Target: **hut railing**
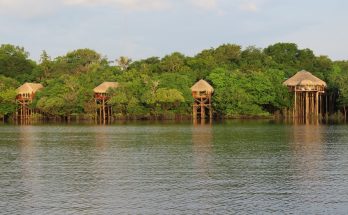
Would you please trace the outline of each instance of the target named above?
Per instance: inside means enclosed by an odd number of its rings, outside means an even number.
[[[316,91],[319,92],[324,93],[325,91],[324,87],[322,86],[304,86],[298,85],[300,86],[289,87],[289,91],[293,91],[308,92],[314,91],[315,93]]]
[[[26,94],[18,94],[16,97],[17,100],[32,100],[34,96],[33,92],[32,94],[28,93],[24,93]]]
[[[100,100],[107,100],[111,97],[109,95],[102,93],[96,93],[95,95],[94,93],[94,98]]]
[[[211,93],[203,92],[193,92],[192,95],[194,98],[207,98],[211,97]]]

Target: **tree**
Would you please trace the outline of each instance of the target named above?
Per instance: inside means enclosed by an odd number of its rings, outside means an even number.
[[[256,71],[258,71],[273,67],[275,64],[271,57],[266,55],[262,50],[253,46],[251,46],[246,48],[246,49],[242,51],[240,61],[240,69],[245,72]]]
[[[0,75],[0,118],[4,118],[9,115],[15,112],[16,108],[16,100],[15,102],[16,94],[16,87],[18,86],[18,82],[13,79]]]
[[[338,85],[339,94],[338,103],[339,101],[339,106],[343,109],[344,115],[344,119],[347,120],[348,102],[348,73],[343,73],[336,79],[337,87]]]
[[[100,54],[93,50],[89,49],[78,49],[71,52],[68,52],[65,56],[57,57],[54,61],[54,67],[55,73],[58,73],[59,75],[64,74],[75,74],[84,73],[88,71],[94,65],[106,64],[107,63],[106,59],[103,59]]]
[[[313,52],[312,50],[308,49],[304,49],[302,50],[298,50],[297,59],[297,68],[303,69],[309,71],[314,72],[316,71],[315,67],[316,57]]]
[[[44,80],[45,80],[51,75],[53,68],[53,63],[45,50],[44,50],[40,56],[39,65],[33,69],[33,73],[32,75],[36,81],[41,82]]]
[[[181,92],[176,89],[171,89],[161,88],[157,90],[155,96],[155,102],[161,105],[162,110],[167,111],[171,108],[177,107],[180,103],[184,102],[185,100]]]
[[[227,64],[234,65],[238,64],[239,61],[241,56],[241,46],[233,44],[223,44],[214,50],[214,57],[217,64],[222,65]]]
[[[93,97],[92,88],[90,84],[85,82],[83,79],[79,79],[75,76],[64,75],[57,79],[53,79],[49,81],[47,85],[42,91],[38,92],[33,103],[35,106],[47,114],[54,116],[68,117],[69,118],[71,114],[76,114],[83,113],[85,106]]]
[[[215,110],[223,116],[230,117],[242,116],[251,115],[264,115],[266,114],[259,105],[255,104],[255,100],[251,94],[246,90],[248,84],[253,85],[253,83],[248,83],[246,76],[241,73],[237,71],[230,72],[224,69],[219,68],[215,70],[210,74],[208,78],[212,83],[215,89],[213,99],[213,103]]]
[[[160,66],[161,71],[164,72],[181,72],[186,71],[184,70],[189,68],[186,65],[186,57],[182,54],[178,52],[175,52],[170,55],[165,56],[161,61]]]
[[[21,82],[30,80],[31,79],[30,75],[36,65],[34,61],[28,59],[29,55],[29,53],[25,51],[23,47],[16,46],[8,44],[4,44],[0,46],[0,75],[2,75],[13,78]]]
[[[131,63],[132,61],[133,60],[129,58],[124,56],[120,56],[122,57],[118,57],[120,58],[116,60],[116,61],[118,65],[121,69],[123,71],[127,69]]]
[[[272,45],[271,45],[264,49],[264,53],[272,58],[278,65],[273,69],[279,69],[285,71],[287,76],[289,77],[299,70],[303,69],[304,68],[299,68],[297,67],[298,63],[298,59],[297,58],[299,54],[299,50],[296,44],[292,43],[277,43]]]

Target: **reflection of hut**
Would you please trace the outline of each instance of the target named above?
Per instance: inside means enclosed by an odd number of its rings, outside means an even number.
[[[294,97],[293,116],[306,121],[304,122],[308,122],[309,118],[316,118],[323,113],[323,107],[322,102],[326,87],[327,86],[325,82],[311,74],[311,72],[303,71],[298,72],[292,77],[284,82],[283,84],[287,86],[290,92],[294,92]]]
[[[206,117],[206,113],[209,113],[209,117],[211,120],[212,116],[212,110],[211,103],[212,95],[214,91],[213,87],[207,82],[205,80],[201,79],[201,80],[197,82],[191,87],[192,95],[194,99],[193,110],[193,118],[195,119],[198,117],[202,118],[200,119],[205,119]]]
[[[32,114],[35,110],[33,110],[29,107],[37,91],[43,88],[43,86],[42,84],[32,83],[26,83],[16,89],[17,94],[16,99],[18,106],[19,104],[19,108],[16,112],[17,116],[19,115],[20,119],[29,119]]]
[[[103,83],[96,87],[93,91],[94,91],[94,95],[95,101],[98,107],[96,111],[96,115],[99,120],[105,122],[111,120],[112,114],[112,108],[108,103],[109,96],[108,91],[110,89],[119,87],[117,82],[103,82]]]
[[[327,127],[320,125],[295,125],[291,127],[290,133],[289,145],[291,150],[293,154],[293,159],[290,164],[295,166],[290,169],[297,169],[296,173],[301,179],[301,184],[305,186],[310,186],[310,182],[318,180],[322,176],[321,173],[322,166],[325,162],[324,163],[325,157],[325,145],[324,143],[326,138],[325,134],[327,134]]]
[[[197,172],[203,174],[203,176],[208,177],[209,177],[209,171],[213,169],[212,167],[213,161],[212,163],[213,153],[213,134],[212,130],[213,130],[211,125],[204,124],[202,125],[195,125],[192,129],[192,134],[193,160],[193,164],[196,171]]]

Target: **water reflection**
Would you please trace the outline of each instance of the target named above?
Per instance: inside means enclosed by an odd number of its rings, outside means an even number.
[[[284,125],[278,124],[237,122],[228,124],[170,125],[156,124],[113,126],[29,126],[0,128],[0,204],[1,212],[5,214],[72,214],[168,214],[234,214],[276,213],[285,214],[345,214],[347,207],[347,156],[348,126],[296,125]]]
[[[322,125],[292,125],[292,131],[291,148],[298,162],[301,162],[300,166],[308,166],[307,170],[314,170],[318,168],[318,163],[315,161],[321,161],[323,154],[323,146],[325,137],[324,137],[326,126]]]
[[[18,193],[18,198],[22,199],[23,203],[22,211],[25,212],[28,205],[35,205],[35,202],[32,197],[36,193],[41,193],[41,188],[40,179],[41,167],[39,159],[39,153],[36,146],[35,147],[37,137],[34,127],[29,125],[24,125],[19,127],[19,152],[20,152],[19,156],[20,174],[21,179],[19,180],[20,184],[17,189]]]
[[[212,142],[213,138],[212,125],[210,124],[197,124],[193,126],[192,133],[193,152],[194,162],[194,166],[195,170],[205,176],[209,176],[209,172],[212,168],[213,150]]]
[[[108,131],[108,127],[104,126],[98,127],[100,126],[96,126],[94,127],[93,127],[92,131],[95,136],[95,145],[98,151],[102,153],[107,151],[111,137],[110,133]]]
[[[31,126],[20,126],[19,129],[19,133],[20,139],[19,137],[20,157],[20,164],[22,165],[23,175],[24,178],[30,178],[30,174],[34,171],[31,171],[34,169],[32,165],[34,164],[35,158],[37,154],[36,150],[35,152],[35,147],[33,146],[35,142],[35,134],[33,131],[33,127]]]
[[[294,125],[292,128],[292,139],[290,144],[291,150],[293,154],[291,163],[292,167],[290,168],[295,170],[296,186],[308,191],[312,193],[315,189],[319,190],[321,188],[317,186],[319,181],[323,180],[324,175],[322,174],[325,163],[325,156],[324,152],[325,142],[324,144],[325,136],[325,131],[327,127],[323,125]],[[303,200],[308,201],[314,201],[315,197],[311,196],[309,199],[307,195]]]

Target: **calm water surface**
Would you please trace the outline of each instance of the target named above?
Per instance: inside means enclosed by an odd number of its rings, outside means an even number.
[[[227,122],[218,124],[194,126],[190,123],[172,124],[131,124],[104,126],[66,125],[22,126],[0,125],[0,214],[256,214],[270,213],[281,214],[348,214],[348,125],[294,125],[274,124],[267,122]]]

